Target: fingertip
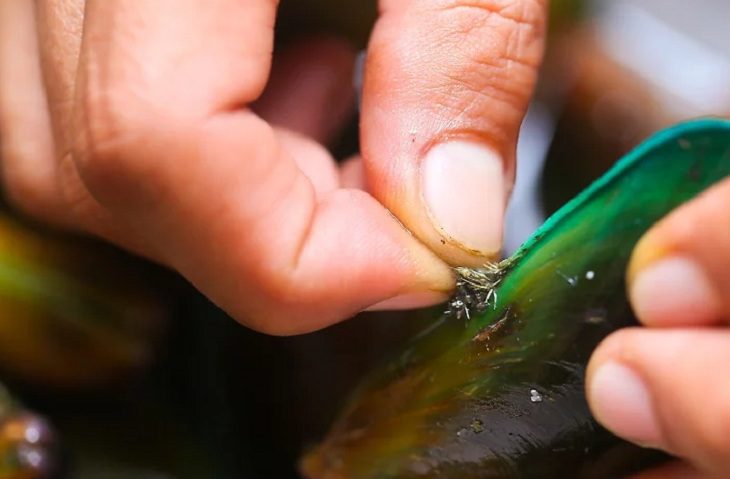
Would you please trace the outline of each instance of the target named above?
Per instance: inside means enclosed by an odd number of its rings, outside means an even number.
[[[702,266],[687,255],[668,253],[661,245],[655,246],[647,240],[639,245],[629,268],[628,279],[629,298],[637,316],[643,324],[650,326],[684,326],[712,324],[720,319],[722,312],[722,301],[712,282]]]
[[[634,248],[627,268],[626,277],[628,286],[632,284],[639,271],[670,253],[668,246],[661,241],[661,235],[657,234],[658,227],[656,226],[645,233]]]
[[[308,228],[307,235],[296,260],[296,270],[284,281],[295,282],[301,302],[287,314],[280,314],[278,327],[301,333],[323,328],[352,316],[374,305],[379,305],[378,309],[402,309],[408,307],[420,307],[443,300],[453,288],[455,280],[452,269],[396,222],[378,202],[363,191],[341,189],[332,192],[320,201],[315,219]],[[277,291],[276,297],[287,297],[287,304],[298,304],[291,294],[286,292],[290,286]]]
[[[616,360],[608,360],[594,366],[593,370],[588,383],[588,398],[593,412],[597,420],[606,427],[618,435],[638,444],[650,447],[655,447],[661,444],[662,439],[658,421],[655,416],[652,397],[643,379],[631,368]]]
[[[602,425],[619,436],[636,443],[649,447],[655,447],[661,444],[662,439],[660,427],[654,412],[652,395],[641,373],[626,359],[634,357],[632,352],[636,339],[636,335],[642,332],[637,329],[624,329],[616,332],[604,339],[594,352],[588,366],[586,376],[586,394],[588,402],[595,417]]]
[[[589,384],[594,372],[600,364],[604,363],[612,358],[621,357],[625,344],[627,335],[631,335],[635,328],[627,328],[616,331],[602,340],[593,352],[589,361],[586,372],[587,384]]]
[[[702,471],[709,473],[728,470],[730,466],[728,443],[730,383],[719,372],[729,359],[730,336],[727,331],[715,329],[686,329],[654,330],[635,328],[615,333],[607,338],[597,349],[589,365],[586,381],[586,391],[589,404],[598,421],[617,435],[641,445],[659,448],[688,460]]]

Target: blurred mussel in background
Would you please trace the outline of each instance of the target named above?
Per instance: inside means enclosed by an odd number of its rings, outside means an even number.
[[[5,387],[0,385],[0,477],[7,479],[49,479],[58,476],[62,470],[58,444],[55,433],[44,418],[26,410],[13,398]]]
[[[151,276],[143,271],[150,268],[113,249],[85,240],[68,238],[38,230],[7,213],[0,213],[0,370],[9,377],[33,386],[63,390],[87,389],[108,386],[139,371],[149,365],[167,319],[167,306]]]
[[[115,396],[149,371],[158,353],[169,319],[173,286],[171,275],[100,243],[56,233],[14,216],[4,204],[0,208],[0,384],[0,430],[0,479],[75,477],[66,466],[83,457],[83,452],[67,448],[75,436],[52,424],[71,411],[76,422],[87,423],[90,410],[79,406],[83,398]]]

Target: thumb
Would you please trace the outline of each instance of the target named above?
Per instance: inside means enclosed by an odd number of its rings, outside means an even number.
[[[519,128],[533,90],[543,50],[547,0],[448,0],[380,0],[381,13],[368,48],[362,109],[362,148],[369,190],[427,245],[452,264],[476,266],[497,255],[501,247],[504,208],[513,184],[515,148]]]

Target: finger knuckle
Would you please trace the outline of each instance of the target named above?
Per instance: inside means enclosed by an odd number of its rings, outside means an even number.
[[[28,160],[26,152],[4,148],[2,157],[4,165],[3,172],[4,193],[7,200],[16,209],[28,215],[41,220],[50,221],[56,218],[54,195],[54,185],[51,177],[42,172],[26,168],[22,165],[37,164],[37,162]]]
[[[423,51],[412,52],[414,47],[405,50],[411,52],[401,63],[416,87],[414,91],[430,93],[433,101],[440,105],[444,115],[468,120],[468,124],[498,123],[487,129],[511,131],[521,120],[535,84],[543,52],[546,10],[545,2],[534,0],[442,0],[431,2],[431,17],[435,20],[426,27],[422,23],[411,27],[415,30],[405,39],[395,41],[410,42],[413,36],[424,39],[416,48]],[[431,73],[423,77],[422,58],[435,59]],[[495,120],[485,120],[484,110],[500,113],[492,116]]]
[[[90,192],[100,199],[108,198],[129,197],[130,192],[137,191],[140,180],[154,163],[153,153],[160,150],[158,143],[162,138],[175,137],[186,120],[184,110],[179,104],[169,100],[168,95],[158,87],[131,74],[138,81],[126,81],[127,75],[116,75],[109,65],[102,63],[98,65],[85,66],[85,80],[77,99],[76,114],[71,147],[73,161]]]
[[[484,22],[484,17],[495,15],[501,19],[517,25],[517,26],[524,25],[530,28],[534,28],[540,26],[544,23],[546,8],[546,1],[540,0],[441,0],[436,3],[437,7],[447,11],[452,10],[463,10],[470,13],[470,15],[476,22],[480,23]],[[482,15],[477,15],[473,15],[475,12]]]
[[[463,49],[472,60],[456,74],[468,89],[498,100],[507,105],[521,109],[528,93],[533,87],[542,56],[542,44],[544,32],[543,18],[545,14],[539,3],[531,0],[525,1],[509,2],[489,0],[479,0],[468,2],[454,1],[450,11],[459,26],[454,34],[454,49]],[[465,36],[462,32],[473,33]]]
[[[6,198],[11,206],[15,209],[29,216],[42,220],[48,220],[54,215],[51,215],[48,201],[45,198],[45,192],[34,183],[23,180],[10,180],[5,182],[5,190]]]
[[[107,88],[93,89],[86,92],[82,107],[83,115],[77,126],[78,130],[73,146],[73,157],[84,177],[88,181],[106,184],[109,177],[118,176],[127,165],[127,161],[133,157],[135,146],[141,142],[145,131],[149,131],[149,126],[143,115],[136,114],[143,109],[137,104],[138,100],[126,91],[119,91],[112,87]]]
[[[447,16],[448,40],[455,51],[473,52],[475,61],[493,70],[501,69],[506,70],[515,67],[526,67],[530,70],[536,69],[540,63],[542,55],[542,42],[545,29],[544,18],[546,14],[544,5],[533,0],[509,1],[483,0],[453,0],[445,2],[442,13]]]

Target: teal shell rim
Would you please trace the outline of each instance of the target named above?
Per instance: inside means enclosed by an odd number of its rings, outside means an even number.
[[[548,218],[519,248],[508,261],[512,262],[524,255],[540,241],[548,231],[552,229],[568,216],[588,201],[593,196],[621,176],[625,174],[633,167],[647,154],[669,143],[680,139],[682,135],[704,131],[717,130],[730,131],[730,120],[719,118],[703,118],[680,123],[654,134],[622,158],[607,172]]]

